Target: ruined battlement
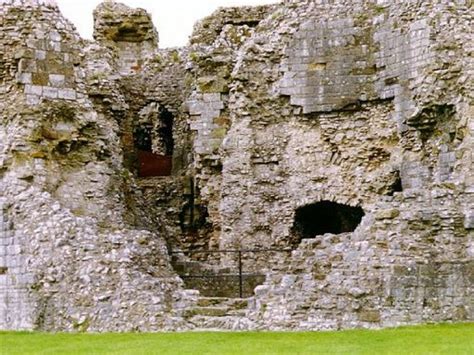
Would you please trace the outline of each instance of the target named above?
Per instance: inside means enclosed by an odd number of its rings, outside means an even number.
[[[106,40],[116,42],[130,42],[134,43],[139,42],[149,41],[157,45],[158,43],[158,34],[152,22],[151,17],[144,9],[132,9],[127,6],[120,3],[112,2],[102,2],[94,11],[94,39],[98,41]]]
[[[84,41],[50,0],[1,0],[0,15],[0,329],[59,331],[145,331],[202,329],[312,330],[384,327],[431,322],[473,321],[474,267],[474,124],[472,14],[468,1],[321,1],[287,0],[271,6],[222,8],[196,24],[188,47],[159,50],[159,35],[145,9],[133,9],[114,1],[105,1],[94,10],[94,41]],[[238,286],[232,270],[246,271]],[[234,298],[239,285],[247,299]],[[192,279],[193,273],[207,276],[206,280]]]
[[[211,15],[196,23],[190,39],[190,45],[212,45],[223,30],[225,26],[247,26],[251,28],[255,27],[273,11],[276,7],[276,5],[267,5],[263,6],[255,6],[220,8]]]

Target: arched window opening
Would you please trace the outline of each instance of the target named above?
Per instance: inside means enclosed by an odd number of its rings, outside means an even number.
[[[138,160],[138,175],[141,177],[166,176],[171,175],[172,169],[172,158],[174,146],[173,133],[173,123],[174,119],[173,114],[165,108],[160,106],[156,103],[147,106],[142,112],[142,122],[146,119],[146,123],[142,123],[134,129],[134,145]]]
[[[295,213],[294,223],[292,229],[293,233],[299,244],[302,239],[313,238],[318,235],[322,235],[326,233],[338,234],[350,232],[354,231],[360,223],[364,213],[362,207],[355,207],[328,201],[321,201],[316,203],[303,206],[298,208]]]

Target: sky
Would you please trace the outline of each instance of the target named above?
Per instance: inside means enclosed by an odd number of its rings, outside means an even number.
[[[270,4],[280,2],[277,0],[121,0],[121,2],[131,7],[140,7],[145,9],[152,14],[153,21],[159,33],[160,42],[159,45],[162,48],[186,45],[193,28],[194,23],[198,20],[209,15],[220,6],[255,5]],[[92,15],[93,10],[102,0],[56,0],[63,14],[75,25],[82,37],[92,39],[93,24]]]

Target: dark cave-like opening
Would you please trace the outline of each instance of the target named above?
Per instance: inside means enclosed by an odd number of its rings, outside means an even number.
[[[316,203],[307,205],[297,208],[295,215],[292,231],[299,243],[303,239],[310,238],[327,233],[337,234],[355,231],[365,213],[361,207],[354,207],[329,201],[321,201]]]

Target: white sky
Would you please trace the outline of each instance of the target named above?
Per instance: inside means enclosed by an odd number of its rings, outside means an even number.
[[[140,7],[145,9],[152,14],[153,21],[159,33],[160,41],[159,46],[162,48],[186,45],[194,24],[198,20],[210,14],[216,9],[221,6],[254,5],[269,4],[279,2],[279,0],[121,0],[121,2],[131,7]],[[63,14],[74,23],[82,37],[87,38],[92,38],[93,25],[92,14],[93,10],[102,0],[56,0]]]

